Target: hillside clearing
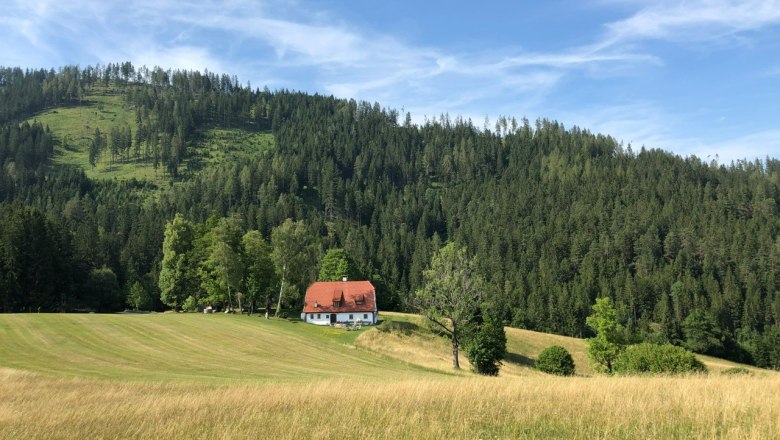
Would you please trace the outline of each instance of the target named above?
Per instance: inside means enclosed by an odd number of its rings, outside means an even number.
[[[109,154],[106,150],[94,168],[89,162],[88,147],[92,141],[96,128],[105,135],[115,128],[131,127],[132,134],[136,135],[135,111],[114,87],[96,87],[77,105],[63,106],[47,109],[29,119],[30,124],[35,121],[49,127],[57,143],[52,161],[57,165],[75,166],[83,169],[88,177],[95,179],[133,179],[162,182],[168,180],[162,166],[155,170],[151,160],[140,158],[109,160]],[[186,158],[180,168],[180,172],[196,172],[211,165],[233,161],[244,158],[267,154],[276,144],[271,133],[250,131],[234,128],[202,127],[191,140],[193,154]]]

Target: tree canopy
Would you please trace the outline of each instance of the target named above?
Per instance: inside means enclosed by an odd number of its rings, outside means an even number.
[[[416,292],[416,303],[418,308],[437,329],[449,335],[452,344],[453,362],[453,368],[460,369],[459,356],[459,347],[464,335],[465,327],[475,316],[482,302],[484,293],[487,286],[482,276],[478,273],[475,260],[468,258],[466,248],[451,242],[435,253],[431,261],[429,269],[425,270],[423,274],[424,280],[423,287]]]
[[[337,281],[345,277],[351,280],[356,280],[362,278],[359,273],[354,262],[343,248],[331,248],[325,254],[321,262],[318,280],[323,281]]]

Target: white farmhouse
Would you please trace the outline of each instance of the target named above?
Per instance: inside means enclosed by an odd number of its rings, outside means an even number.
[[[309,323],[320,325],[329,325],[339,323],[354,323],[359,321],[363,324],[377,324],[377,311],[375,288],[369,281],[349,281],[345,279],[341,281],[316,282],[309,286],[306,292],[303,311],[301,319]]]

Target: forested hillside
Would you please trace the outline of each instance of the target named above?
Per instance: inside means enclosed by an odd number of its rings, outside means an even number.
[[[545,120],[531,121],[502,118],[487,128],[445,115],[417,126],[410,117],[374,104],[295,92],[252,89],[223,74],[139,68],[126,63],[94,67],[31,71],[0,68],[0,311],[119,310],[127,306],[128,294],[141,288],[150,299],[145,307],[161,309],[159,283],[165,226],[179,212],[202,237],[225,216],[242,232],[257,230],[267,240],[286,219],[301,220],[317,251],[299,268],[288,306],[297,307],[306,284],[317,274],[320,256],[329,248],[345,248],[363,276],[372,278],[380,288],[380,307],[404,310],[434,252],[450,239],[467,245],[492,288],[490,306],[508,325],[575,336],[589,335],[585,319],[596,296],[612,296],[621,319],[636,340],[669,341],[703,352],[780,368],[780,216],[780,161],[773,159],[724,165],[621,145],[607,136]],[[95,106],[95,95],[111,93],[135,115],[133,123],[117,119],[106,134],[85,121],[90,137],[76,140],[38,122],[43,111]],[[155,171],[154,178],[88,178],[84,169],[57,162],[66,154],[88,154],[91,168],[105,162]],[[242,140],[273,136],[273,145],[256,152],[219,155],[203,145],[214,140],[214,132],[242,133]],[[237,148],[229,137],[220,139],[222,152]]]

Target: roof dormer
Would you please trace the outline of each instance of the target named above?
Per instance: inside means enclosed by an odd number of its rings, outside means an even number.
[[[338,292],[338,295],[335,295],[336,292],[334,292],[333,303],[333,307],[341,307],[344,302],[344,296],[343,291]]]

